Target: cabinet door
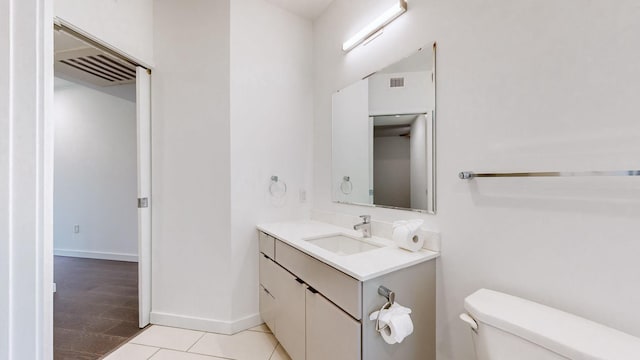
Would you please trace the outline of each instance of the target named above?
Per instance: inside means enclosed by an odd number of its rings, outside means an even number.
[[[361,360],[361,324],[346,313],[319,294],[307,289],[306,296],[306,312],[307,360]]]
[[[275,266],[273,273],[275,282],[273,286],[277,303],[276,328],[275,333],[277,338],[293,360],[305,360],[305,295],[306,287],[304,283],[279,266]]]
[[[271,330],[275,334],[276,326],[275,328],[276,312],[276,301],[272,294],[261,285],[259,287],[259,309],[262,319],[265,323]]]

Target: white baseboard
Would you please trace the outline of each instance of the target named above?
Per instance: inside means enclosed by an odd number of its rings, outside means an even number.
[[[259,325],[263,322],[259,314],[250,315],[235,321],[223,321],[212,319],[179,315],[159,312],[151,312],[151,324],[158,325],[167,326],[222,334],[231,335]]]
[[[232,334],[233,334],[255,327],[263,323],[263,321],[259,313],[258,313],[236,320],[231,323],[231,330]]]
[[[113,253],[107,252],[83,251],[79,250],[61,249],[54,249],[54,255],[58,256],[62,256],[82,258],[98,259],[107,260],[123,261],[130,262],[138,262],[138,256],[134,254]]]

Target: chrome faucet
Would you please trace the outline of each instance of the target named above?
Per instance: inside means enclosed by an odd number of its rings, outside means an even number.
[[[362,218],[364,222],[354,225],[353,228],[355,230],[362,230],[363,236],[365,238],[371,238],[371,216],[369,215],[361,215],[360,218]]]

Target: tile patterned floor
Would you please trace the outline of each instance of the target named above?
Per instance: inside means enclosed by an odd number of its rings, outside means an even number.
[[[119,346],[140,331],[138,327],[137,263],[63,257],[55,256],[54,278],[57,286],[57,291],[54,295],[54,360],[96,360]]]
[[[154,325],[148,328],[143,332],[112,353],[106,356],[103,360],[211,360],[220,359],[243,360],[291,360],[289,356],[264,324],[262,325],[230,336]]]

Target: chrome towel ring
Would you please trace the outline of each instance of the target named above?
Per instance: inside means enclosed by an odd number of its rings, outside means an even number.
[[[277,198],[281,198],[285,196],[287,191],[287,186],[285,182],[281,180],[278,176],[271,176],[271,182],[269,188],[269,192],[273,197]]]

